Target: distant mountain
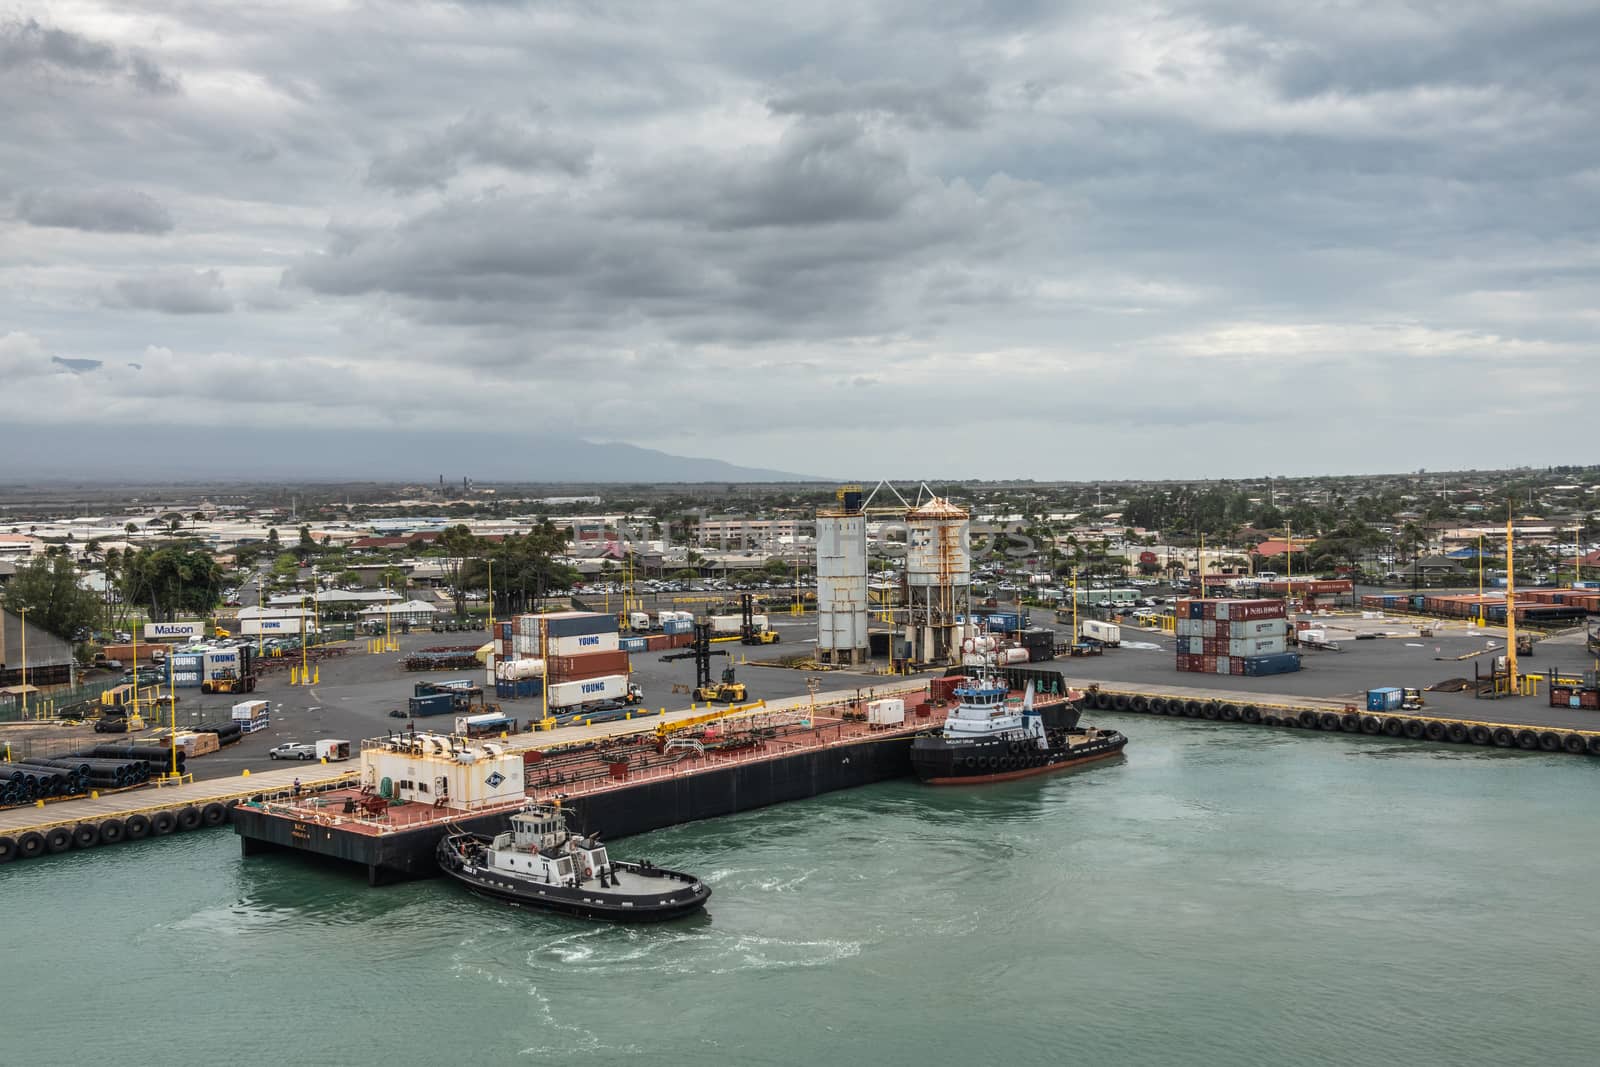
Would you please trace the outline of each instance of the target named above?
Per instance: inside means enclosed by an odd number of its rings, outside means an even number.
[[[741,466],[716,459],[680,456],[632,445],[536,435],[420,430],[221,431],[181,426],[110,426],[34,427],[14,425],[0,427],[0,479],[9,482],[67,479],[79,481],[284,480],[362,480],[431,482],[441,475],[453,482],[465,475],[482,482],[766,482],[821,481],[816,476]]]

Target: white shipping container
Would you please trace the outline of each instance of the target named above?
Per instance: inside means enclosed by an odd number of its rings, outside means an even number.
[[[1235,639],[1244,638],[1281,636],[1287,628],[1287,619],[1262,619],[1247,621],[1237,621],[1230,624],[1229,636]]]
[[[1120,626],[1096,620],[1080,620],[1080,636],[1111,646],[1120,645]]]
[[[722,616],[710,616],[711,632],[715,635],[728,635],[741,633],[742,619],[738,616],[724,615]]]
[[[620,635],[615,632],[611,633],[549,638],[547,642],[547,651],[550,656],[570,656],[601,652],[614,652],[620,650]]]
[[[317,739],[316,744],[316,750],[317,756],[330,762],[336,762],[348,760],[351,754],[351,745],[348,740],[338,739]]]
[[[635,631],[644,631],[650,629],[651,625],[649,614],[641,611],[639,612],[630,612],[628,615],[629,627]]]
[[[1228,642],[1228,655],[1249,657],[1279,654],[1286,651],[1286,638],[1282,636],[1236,639]]]
[[[876,700],[868,703],[867,708],[868,723],[874,725],[899,725],[904,723],[905,719],[904,699],[898,698]]]
[[[570,707],[589,702],[623,698],[627,695],[628,675],[614,675],[554,684],[548,687],[550,707]]]
[[[1226,656],[1219,656],[1217,659],[1217,668],[1215,673],[1227,675],[1231,673],[1231,665],[1230,658]]]

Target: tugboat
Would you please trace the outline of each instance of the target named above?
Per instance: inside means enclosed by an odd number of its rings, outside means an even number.
[[[568,831],[563,810],[552,804],[533,803],[511,816],[511,829],[491,837],[454,828],[439,843],[436,856],[443,871],[476,893],[514,905],[534,907],[584,918],[639,922],[670,920],[703,908],[712,891],[694,875],[658,867],[649,862],[612,861],[597,835],[579,836]]]
[[[953,691],[959,702],[939,731],[922,734],[913,739],[910,756],[914,771],[920,780],[933,785],[972,784],[1019,778],[1058,770],[1114,756],[1124,748],[1128,739],[1118,731],[1079,726],[1079,710],[1073,699],[1035,709],[1033,684],[1029,682],[1020,706],[1007,705],[1007,686],[992,679],[984,670]]]

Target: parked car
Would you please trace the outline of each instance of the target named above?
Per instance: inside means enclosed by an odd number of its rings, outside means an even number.
[[[314,744],[292,743],[279,744],[270,750],[268,754],[271,759],[291,759],[310,760],[316,758],[316,750]]]

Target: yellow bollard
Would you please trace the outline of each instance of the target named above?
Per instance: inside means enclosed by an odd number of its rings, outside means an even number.
[[[664,707],[661,707],[658,712],[659,715],[664,715],[666,710]]]
[[[43,809],[45,806],[44,800],[40,799],[35,801],[35,806],[38,808]]]
[[[631,721],[632,715],[630,711],[625,714],[625,721]]]
[[[312,684],[319,684],[320,678],[320,666],[316,667],[313,667]]]
[[[250,776],[251,772],[248,768],[241,770],[241,776],[246,777]]]
[[[91,790],[90,799],[99,799],[99,794],[97,790]]]

